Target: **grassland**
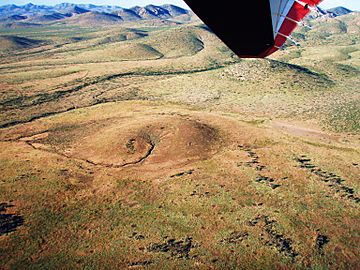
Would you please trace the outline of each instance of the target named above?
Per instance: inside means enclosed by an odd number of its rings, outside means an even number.
[[[301,41],[302,47],[290,46],[266,60],[239,60],[209,31],[197,23],[174,25],[151,22],[102,27],[56,26],[21,29],[0,29],[0,41],[5,40],[9,49],[0,52],[0,269],[328,269],[359,269],[360,139],[360,101],[359,14],[355,13],[338,18],[312,21],[313,29],[300,28],[296,35]],[[18,40],[34,41],[28,46],[19,46]]]

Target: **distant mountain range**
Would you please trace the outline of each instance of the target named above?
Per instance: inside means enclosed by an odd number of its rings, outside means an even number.
[[[190,11],[174,5],[161,5],[163,6],[149,5],[144,7],[136,6],[132,8],[123,8],[119,6],[111,6],[107,5],[101,6],[89,4],[80,4],[64,3],[53,6],[39,5],[35,5],[30,3],[22,6],[12,5],[0,6],[0,25],[7,27],[33,27],[57,23],[74,24],[84,24],[88,23],[93,24],[115,24],[134,21],[145,20],[176,20],[185,21],[189,20],[194,14]],[[319,10],[324,14],[331,17],[341,16],[353,12],[343,7],[338,7],[327,10]]]
[[[325,10],[320,8],[319,9],[320,13],[321,13],[330,17],[336,17],[345,15],[350,13],[353,12],[353,11],[344,7],[340,6],[341,7],[337,7]]]
[[[55,23],[61,22],[65,23],[79,21],[77,20],[86,21],[90,20],[95,23],[99,19],[99,23],[108,24],[142,20],[169,20],[178,18],[183,16],[192,16],[192,12],[177,6],[171,5],[164,5],[160,6],[150,5],[143,7],[136,6],[128,9],[117,6],[110,6],[108,5],[100,6],[89,4],[78,4],[64,3],[53,6],[39,5],[35,5],[30,3],[23,6],[11,5],[0,6],[0,23],[9,27],[19,25],[23,27],[27,25],[32,26]]]

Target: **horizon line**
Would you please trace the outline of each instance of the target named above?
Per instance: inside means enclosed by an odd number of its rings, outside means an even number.
[[[123,8],[125,8],[119,5],[105,5],[107,4],[102,5],[87,3],[79,3],[79,4],[71,2],[62,2],[58,4],[51,5],[45,4],[35,4],[30,1],[28,3],[20,5],[14,4],[10,4],[0,5],[0,7],[12,5],[14,6],[21,7],[31,4],[35,6],[42,6],[53,7],[58,5],[65,4],[82,5],[91,5],[101,7],[107,6]],[[179,7],[185,9],[191,9],[188,7],[182,7],[175,4],[167,3],[165,3],[161,5],[151,4],[149,4],[144,6],[140,6],[141,7],[145,7],[151,5],[158,6],[171,5]],[[358,12],[358,10],[354,10],[350,9],[343,5],[338,5],[340,6],[336,6],[328,8],[322,8],[326,10],[334,8],[343,7],[348,9],[352,11]],[[131,8],[139,6],[139,5],[134,5],[134,6],[127,8],[124,9],[131,9]]]

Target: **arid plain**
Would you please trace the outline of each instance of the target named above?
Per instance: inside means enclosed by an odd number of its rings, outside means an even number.
[[[129,268],[166,269],[359,269],[360,141],[360,15],[355,12],[334,18],[327,17],[308,19],[312,29],[300,27],[294,36],[302,46],[289,45],[269,59],[241,60],[230,51],[197,18],[184,16],[171,20],[145,20],[96,26],[98,18],[82,15],[75,18],[66,19],[66,23],[33,27],[5,27],[0,29],[0,216],[0,269],[125,269]]]

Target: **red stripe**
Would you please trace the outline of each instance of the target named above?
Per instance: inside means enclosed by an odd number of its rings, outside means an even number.
[[[289,19],[285,19],[283,23],[280,28],[279,32],[282,35],[278,34],[275,38],[275,43],[274,47],[270,48],[259,55],[258,57],[263,58],[264,58],[272,54],[277,51],[280,47],[284,45],[287,40],[287,38],[286,37],[290,35],[295,29],[297,27],[297,23],[293,21],[295,21],[299,22],[310,13],[311,10],[296,2],[295,2],[286,17],[291,18]],[[302,3],[303,2],[310,5],[311,6],[315,6],[321,2],[323,1],[321,0],[302,0]]]
[[[261,58],[264,58],[274,53],[278,50],[276,47],[273,47],[269,49],[264,52],[257,57]]]
[[[296,21],[301,21],[304,17],[310,13],[310,9],[305,7],[300,4],[296,2],[294,4],[287,15],[287,17],[288,17]]]
[[[298,25],[298,24],[292,21],[286,19],[282,25],[279,31],[282,35],[289,36],[295,29]]]
[[[321,0],[302,0],[303,2],[309,4],[313,6],[317,5],[321,2],[323,1]]]
[[[287,41],[287,38],[283,36],[279,35],[277,35],[275,39],[275,46],[280,47]]]
[[[309,14],[311,10],[310,9],[305,7],[297,2],[295,2],[286,17],[290,18],[292,20],[290,20],[286,18],[280,28],[279,33],[282,33],[276,36],[275,41],[275,46],[265,51],[260,57],[264,57],[268,56],[277,51],[280,47],[284,45],[287,40],[288,39],[284,36],[290,36],[290,34],[294,31],[298,24],[294,21],[300,22],[303,18]],[[321,2],[323,0],[303,0],[303,2],[308,4],[312,6],[314,6]]]

